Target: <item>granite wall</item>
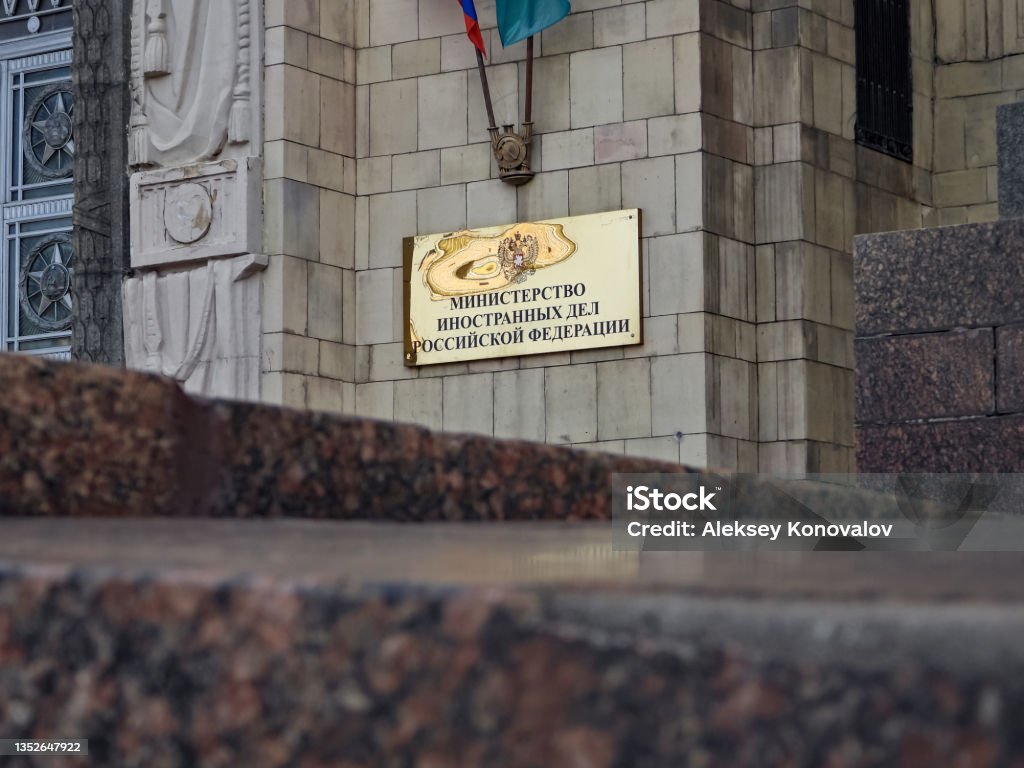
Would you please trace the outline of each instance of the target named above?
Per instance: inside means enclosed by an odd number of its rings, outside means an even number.
[[[858,467],[861,472],[934,471],[1024,472],[1024,401],[1021,375],[1024,371],[1024,268],[1019,257],[1024,240],[1024,221],[1012,220],[861,237],[857,239],[855,266],[857,297],[857,383]]]
[[[268,53],[267,238],[273,254],[267,277],[268,323],[264,337],[264,398],[270,402],[412,423],[440,429],[593,448],[620,454],[752,468],[757,466],[756,348],[749,119],[733,122],[751,109],[750,17],[717,1],[719,31],[702,35],[701,2],[576,3],[572,16],[537,38],[535,179],[519,189],[500,182],[489,145],[480,82],[459,9],[445,0],[305,0],[267,4]],[[634,207],[645,209],[645,346],[638,349],[565,353],[415,369],[403,366],[401,242],[404,236]],[[499,124],[520,120],[525,82],[525,44],[502,50],[495,28],[493,1],[477,4],[490,56],[487,69]],[[715,118],[727,139],[713,157],[703,153],[701,42],[719,47],[737,95],[723,91]],[[728,229],[705,227],[705,187],[721,186],[735,215],[720,217]]]

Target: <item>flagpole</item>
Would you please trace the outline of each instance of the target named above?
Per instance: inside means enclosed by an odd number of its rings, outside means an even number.
[[[534,67],[534,38],[531,34],[527,41],[526,85],[525,88],[525,107],[524,124],[532,124],[533,77]]]
[[[489,86],[484,63],[483,56],[480,50],[476,48],[476,55],[482,86],[485,105],[489,122],[489,131],[494,132],[497,130]]]

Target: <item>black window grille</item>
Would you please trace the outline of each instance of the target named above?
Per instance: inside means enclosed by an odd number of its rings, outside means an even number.
[[[856,141],[860,144],[906,161],[912,161],[913,111],[909,0],[855,0],[857,102]]]

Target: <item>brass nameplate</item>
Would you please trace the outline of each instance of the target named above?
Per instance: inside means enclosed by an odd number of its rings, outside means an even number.
[[[642,344],[640,210],[634,209],[568,218],[406,238],[404,260],[405,363],[412,366],[629,345]]]

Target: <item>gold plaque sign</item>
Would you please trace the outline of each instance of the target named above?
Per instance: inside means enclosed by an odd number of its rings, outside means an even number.
[[[640,242],[640,210],[634,209],[554,220],[406,238],[404,260],[405,300],[405,360],[411,366],[638,344],[642,343],[642,324]]]

